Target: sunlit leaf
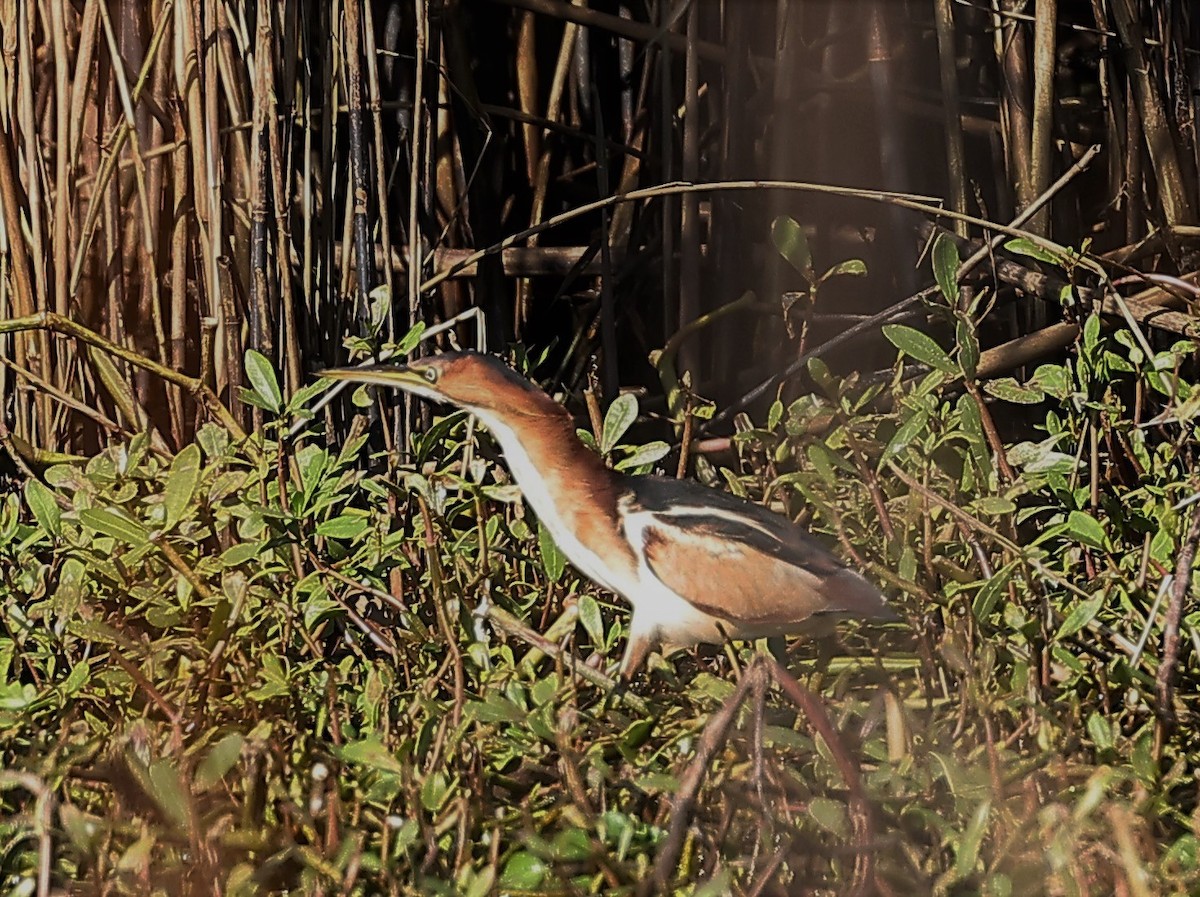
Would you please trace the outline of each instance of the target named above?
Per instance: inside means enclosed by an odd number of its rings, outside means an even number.
[[[578,601],[579,619],[594,646],[604,646],[604,627],[599,605],[591,595],[584,595]]]
[[[600,448],[601,452],[607,455],[618,443],[636,419],[638,414],[638,400],[632,393],[623,393],[612,402],[604,418]]]
[[[1014,254],[1027,257],[1050,264],[1061,266],[1065,261],[1060,255],[1049,250],[1028,238],[1013,238],[1004,243],[1004,249]]]
[[[26,502],[39,526],[47,533],[56,537],[61,535],[61,511],[51,491],[35,478],[30,478],[26,483],[24,489]]]
[[[667,455],[671,450],[670,445],[662,441],[655,441],[641,446],[614,465],[617,470],[632,470],[647,465],[653,464]]]
[[[947,374],[954,374],[958,372],[958,367],[946,352],[929,336],[913,328],[903,325],[885,325],[882,329],[885,337],[898,349],[915,360]]]
[[[957,274],[960,263],[960,258],[957,246],[952,238],[944,233],[939,233],[932,248],[932,261],[935,278],[940,290],[947,302],[952,305],[957,303],[958,293]]]
[[[282,407],[282,396],[275,371],[270,361],[261,353],[253,349],[248,349],[245,354],[245,368],[247,379],[252,386],[255,397],[262,400],[262,405],[266,410],[277,411]]]
[[[228,734],[213,746],[197,768],[195,780],[196,788],[201,791],[207,790],[215,785],[233,768],[240,756],[244,743],[243,737],[235,732]]]
[[[199,446],[190,443],[176,455],[171,464],[164,492],[164,503],[166,514],[165,528],[172,529],[183,518],[192,500],[199,481],[201,460]]]
[[[79,512],[80,521],[91,529],[133,546],[141,546],[149,540],[149,532],[142,524],[125,514],[114,509],[98,508],[89,508]]]
[[[1004,401],[1016,404],[1036,404],[1044,400],[1044,394],[1039,390],[1023,386],[1013,378],[1007,377],[999,379],[987,381],[983,383],[984,390],[989,394]]]
[[[1102,549],[1105,541],[1104,530],[1100,522],[1085,511],[1070,511],[1067,522],[1069,534],[1078,541],[1093,548]]]
[[[771,227],[771,238],[778,252],[796,271],[806,276],[810,274],[812,267],[811,253],[805,232],[795,220],[787,216],[780,216],[773,221]]]
[[[507,859],[499,883],[501,889],[510,889],[514,891],[531,892],[540,887],[549,874],[549,867],[542,859],[527,851],[518,851]]]
[[[979,860],[979,852],[988,824],[991,808],[991,800],[984,800],[978,806],[972,816],[957,846],[954,871],[957,878],[961,881],[973,873]]]
[[[1068,614],[1056,634],[1056,639],[1061,640],[1080,631],[1092,622],[1103,605],[1105,600],[1104,594],[1099,594],[1092,598],[1077,603]]]
[[[544,567],[548,577],[553,583],[560,580],[565,569],[566,559],[562,553],[549,530],[539,520],[538,529],[538,535],[539,549]]]

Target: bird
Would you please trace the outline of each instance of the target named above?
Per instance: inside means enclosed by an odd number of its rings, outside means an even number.
[[[652,475],[630,475],[610,469],[600,455],[580,441],[568,410],[495,356],[470,350],[431,355],[401,366],[389,363],[323,370],[322,377],[394,388],[469,411],[493,436],[521,493],[569,562],[594,583],[626,600],[632,608],[627,644],[617,672],[628,683],[657,646],[681,647],[802,634],[824,635],[840,617],[882,621],[899,619],[878,589],[787,517],[754,502],[688,480]]]

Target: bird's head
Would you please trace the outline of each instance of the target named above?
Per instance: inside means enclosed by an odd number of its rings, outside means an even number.
[[[497,412],[505,414],[543,414],[558,407],[541,389],[521,376],[496,357],[474,352],[451,352],[420,359],[405,365],[384,364],[361,367],[331,369],[321,372],[322,377],[391,387],[400,389],[430,400],[449,403],[472,412]]]

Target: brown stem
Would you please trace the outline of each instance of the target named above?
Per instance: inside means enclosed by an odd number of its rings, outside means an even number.
[[[1179,633],[1185,599],[1191,588],[1191,579],[1200,536],[1200,507],[1193,507],[1189,528],[1181,546],[1174,572],[1170,595],[1170,602],[1164,624],[1163,651],[1156,677],[1156,694],[1158,706],[1158,717],[1155,736],[1155,756],[1161,756],[1165,743],[1175,726],[1176,717],[1173,701],[1175,673],[1178,665],[1179,645]]]

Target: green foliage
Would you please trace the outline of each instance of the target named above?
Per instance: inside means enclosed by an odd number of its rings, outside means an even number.
[[[675,794],[710,717],[731,694],[733,676],[721,657],[656,659],[638,685],[645,712],[587,682],[572,663],[611,664],[622,649],[626,616],[576,573],[524,509],[508,479],[467,451],[465,414],[450,414],[413,439],[412,465],[364,467],[365,436],[335,447],[281,437],[315,389],[282,406],[273,371],[247,358],[248,381],[278,419],[244,446],[210,423],[174,458],[156,454],[145,436],[110,446],[83,465],[57,465],[0,502],[0,792],[6,881],[30,880],[39,866],[37,788],[46,788],[53,878],[120,893],[216,886],[229,893],[284,890],[360,893],[628,892],[649,874],[667,836]],[[717,472],[734,491],[810,517],[818,538],[856,554],[914,625],[859,633],[851,626],[835,647],[794,646],[790,666],[823,700],[858,757],[873,814],[876,873],[897,893],[1110,894],[1135,874],[1174,894],[1200,888],[1192,815],[1199,756],[1185,728],[1156,746],[1154,689],[1163,614],[1151,612],[1163,573],[1172,569],[1186,520],[1195,423],[1173,424],[1169,440],[1136,423],[1132,402],[1186,403],[1195,390],[1179,373],[1191,343],[1147,352],[1140,339],[1088,322],[1074,358],[965,393],[968,323],[951,352],[912,328],[888,328],[888,340],[932,373],[865,385],[810,365],[818,393],[772,406],[765,424],[735,437],[742,464]],[[859,825],[835,758],[788,701],[768,694],[758,755],[754,712],[748,706],[708,769],[675,875],[684,894],[749,890],[772,855],[777,889],[839,893],[851,887]],[[638,410],[631,396],[610,408],[600,442],[620,466],[641,470],[663,457],[665,445],[622,446]],[[1025,434],[1003,447],[1014,478],[999,472],[985,415]],[[567,649],[561,657],[497,624],[503,614]],[[1184,657],[1178,699],[1193,711],[1197,661]],[[1182,623],[1190,640],[1200,619],[1190,607]],[[733,652],[744,665],[754,646]]]

